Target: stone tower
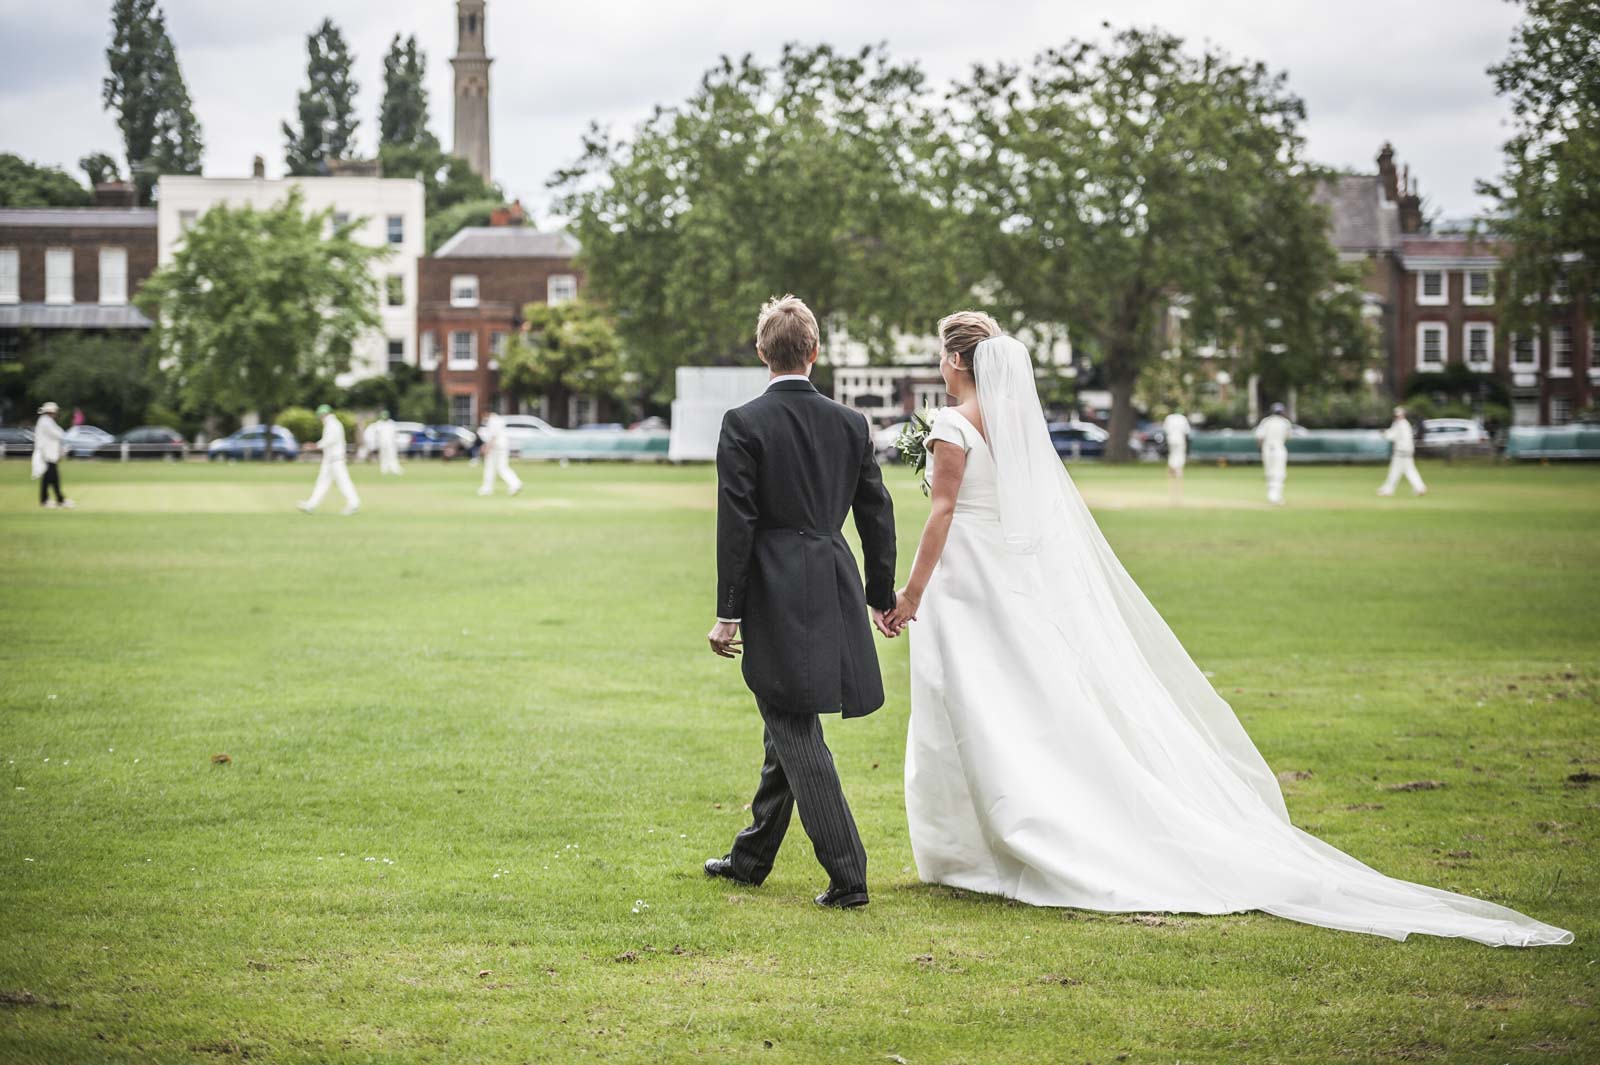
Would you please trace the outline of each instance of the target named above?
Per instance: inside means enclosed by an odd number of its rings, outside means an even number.
[[[486,52],[485,0],[458,0],[458,50],[451,60],[455,81],[453,154],[465,160],[476,174],[491,181],[489,108],[488,104],[490,59]]]

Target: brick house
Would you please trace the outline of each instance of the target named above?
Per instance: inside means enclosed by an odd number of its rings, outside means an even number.
[[[433,256],[419,260],[418,350],[421,370],[435,376],[449,406],[451,423],[474,428],[489,411],[536,414],[558,424],[579,425],[597,420],[601,405],[592,397],[572,396],[565,411],[552,411],[547,400],[513,403],[499,392],[498,357],[504,344],[522,326],[522,308],[529,303],[559,304],[577,298],[583,277],[573,264],[578,245],[566,232],[542,232],[520,225],[520,207],[498,211],[492,226],[464,228],[444,243]]]
[[[1378,323],[1387,382],[1394,396],[1404,396],[1415,374],[1439,372],[1456,363],[1503,378],[1512,397],[1513,425],[1562,424],[1594,400],[1600,384],[1600,335],[1581,307],[1560,293],[1552,306],[1551,322],[1534,337],[1510,337],[1500,331],[1497,304],[1502,247],[1491,240],[1474,240],[1469,233],[1443,231],[1467,227],[1439,226],[1440,232],[1427,232],[1420,197],[1407,171],[1396,168],[1392,146],[1385,144],[1377,157],[1377,174],[1343,174],[1322,186],[1316,198],[1330,210],[1332,240],[1343,261],[1360,266],[1368,313]]]
[[[51,334],[67,330],[144,332],[151,323],[130,301],[157,266],[157,226],[155,209],[126,206],[97,206],[68,208],[0,208],[0,364],[26,362],[31,353],[47,345]],[[106,185],[96,190],[98,204],[117,202],[120,187]]]
[[[1402,242],[1402,275],[1395,385],[1397,395],[1403,395],[1413,375],[1439,372],[1454,364],[1501,377],[1509,387],[1513,425],[1563,425],[1593,401],[1600,384],[1600,334],[1582,306],[1560,292],[1552,301],[1549,321],[1530,336],[1507,335],[1498,325],[1500,246],[1461,234],[1407,235]]]

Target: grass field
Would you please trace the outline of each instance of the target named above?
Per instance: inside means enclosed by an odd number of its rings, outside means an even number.
[[[1430,496],[1378,500],[1374,468],[1292,469],[1286,509],[1265,508],[1259,469],[1192,469],[1184,507],[1169,506],[1162,469],[1083,469],[1077,476],[1113,544],[1281,773],[1295,822],[1388,873],[1493,899],[1574,931],[1574,946],[1518,951],[1419,937],[1403,943],[1306,927],[1261,915],[1137,917],[1040,910],[921,885],[912,865],[901,795],[907,643],[879,643],[891,703],[877,715],[828,729],[871,859],[873,905],[858,913],[819,912],[809,901],[823,879],[797,826],[766,885],[737,891],[699,874],[743,823],[760,755],[760,723],[732,665],[710,655],[714,480],[710,469],[523,466],[524,495],[477,499],[475,469],[413,463],[400,481],[357,467],[365,508],[356,518],[296,513],[314,469],[69,464],[64,477],[81,510],[39,512],[24,462],[0,463],[0,1062],[518,1062],[708,1060],[907,1062],[1586,1061],[1600,1060],[1600,783],[1580,783],[1600,762],[1600,469],[1424,465]],[[906,472],[894,469],[905,574],[925,506]]]

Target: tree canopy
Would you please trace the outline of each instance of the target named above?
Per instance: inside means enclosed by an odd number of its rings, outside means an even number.
[[[501,388],[513,396],[528,397],[547,395],[553,398],[552,417],[559,424],[564,423],[570,395],[612,396],[618,394],[624,379],[621,347],[611,321],[599,307],[581,300],[552,306],[542,303],[530,303],[523,310],[524,323],[521,332],[511,339],[499,358]]]
[[[355,340],[379,326],[377,283],[371,264],[389,251],[363,244],[353,236],[354,223],[333,229],[330,210],[306,214],[300,190],[292,188],[286,200],[270,209],[216,205],[203,214],[185,236],[172,261],[155,273],[141,290],[136,302],[155,323],[151,336],[163,363],[171,368],[179,399],[188,407],[232,416],[254,409],[267,421],[305,393],[307,380],[325,380],[348,367]]]
[[[44,207],[85,206],[92,202],[91,193],[69,174],[58,168],[31,163],[14,154],[0,152],[0,207]]]
[[[592,129],[581,158],[554,178],[559,210],[572,219],[593,291],[616,311],[618,329],[650,393],[667,395],[675,366],[753,357],[754,320],[761,304],[773,295],[791,291],[807,301],[825,326],[847,318],[850,333],[885,354],[897,329],[924,331],[964,291],[958,264],[941,241],[948,224],[929,158],[938,130],[929,120],[927,84],[916,65],[895,63],[879,48],[844,54],[826,46],[788,46],[774,65],[725,58],[705,75],[695,93],[678,108],[660,108],[624,141]]]
[[[437,146],[437,141],[428,128],[428,101],[425,85],[426,57],[419,48],[414,34],[403,41],[397,32],[384,59],[384,91],[380,111],[380,144],[410,147]]]
[[[115,111],[129,169],[140,191],[140,202],[145,202],[160,174],[199,174],[204,148],[201,128],[193,113],[191,101],[162,12],[155,0],[112,0],[112,40],[106,51],[108,74],[101,89],[104,108]]]
[[[1600,127],[1600,7],[1589,0],[1515,0],[1525,7],[1524,17],[1514,32],[1508,57],[1490,70],[1498,92],[1510,100],[1514,118],[1513,133],[1504,146],[1504,170],[1499,179],[1479,186],[1498,204],[1492,227],[1505,242],[1504,284],[1508,285],[1501,324],[1512,329],[1532,325],[1551,294],[1562,283],[1592,308],[1600,308]]]
[[[299,93],[297,112],[298,128],[286,122],[281,126],[286,142],[286,163],[290,175],[307,176],[325,173],[329,162],[350,158],[359,121],[355,116],[354,101],[358,88],[352,73],[353,58],[340,29],[329,17],[307,39],[307,86]]]
[[[1141,372],[1162,352],[1215,344],[1278,387],[1303,379],[1332,354],[1357,355],[1365,343],[1359,299],[1328,240],[1326,215],[1310,200],[1318,174],[1302,157],[1304,107],[1281,75],[1213,49],[1194,54],[1176,37],[1157,31],[1128,30],[1105,43],[1077,42],[1042,52],[1028,72],[1012,66],[977,67],[955,93],[960,125],[954,139],[967,193],[967,246],[982,257],[994,304],[1011,322],[1068,324],[1075,342],[1097,360],[1113,395],[1110,454],[1125,458],[1133,422],[1133,393]]]

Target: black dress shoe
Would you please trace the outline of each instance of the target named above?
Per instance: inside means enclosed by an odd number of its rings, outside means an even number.
[[[828,890],[815,897],[814,901],[819,906],[827,908],[848,909],[860,908],[867,905],[869,900],[867,891],[864,887],[854,888],[841,888],[830,886]]]
[[[707,876],[715,878],[722,878],[745,886],[758,886],[755,882],[744,877],[738,873],[730,859],[726,858],[710,858],[705,861],[704,870]]]

